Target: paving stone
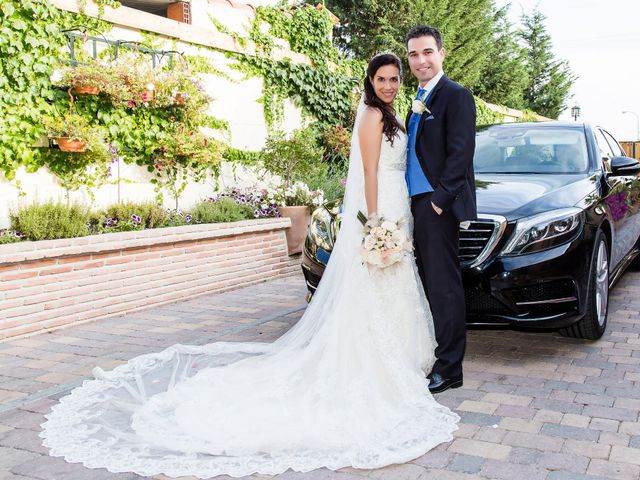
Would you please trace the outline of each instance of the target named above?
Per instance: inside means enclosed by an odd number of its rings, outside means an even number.
[[[528,433],[538,433],[542,427],[541,423],[533,421],[527,421],[522,419],[516,418],[503,418],[500,423],[500,428],[511,431],[523,432]]]
[[[640,435],[640,422],[628,422],[622,421],[619,428],[620,433],[625,433],[629,435]]]
[[[621,463],[595,459],[590,462],[587,472],[588,474],[605,476],[607,478],[623,480],[628,480],[635,479],[640,477],[640,467],[626,463]]]
[[[560,423],[562,425],[583,428],[587,428],[591,422],[592,418],[583,415],[569,414],[565,414],[562,419]]]
[[[503,444],[514,446],[531,448],[535,448],[542,451],[556,452],[560,451],[564,443],[563,439],[544,435],[519,432],[508,432],[503,441]]]
[[[0,435],[0,446],[19,449],[41,454],[48,455],[48,449],[47,449],[41,445],[41,441],[36,431],[25,429],[13,429]]]
[[[620,421],[598,418],[593,418],[590,423],[589,428],[594,430],[598,430],[612,432],[618,432]]]
[[[640,435],[631,437],[629,443],[629,447],[638,449],[639,447],[640,449]]]
[[[461,418],[464,423],[469,423],[474,424],[480,426],[488,426],[495,425],[499,424],[502,419],[502,417],[494,415],[490,415],[479,413],[470,412],[466,412],[461,414]]]
[[[605,477],[597,475],[582,474],[558,470],[549,473],[547,480],[609,480]]]
[[[561,470],[576,473],[585,473],[591,459],[585,456],[563,453],[543,453],[538,461],[539,466],[551,470]]]
[[[545,424],[542,428],[541,433],[549,436],[567,438],[578,440],[597,441],[600,435],[597,431],[563,425],[551,424]]]
[[[619,408],[611,408],[596,406],[590,406],[588,405],[584,407],[583,414],[589,416],[615,420],[636,422],[638,418],[638,412],[639,411]]]
[[[487,427],[481,427],[478,431],[473,438],[477,440],[485,441],[495,443],[501,443],[507,431],[500,428],[495,428],[492,426]]]
[[[582,394],[577,394],[574,400],[577,403],[581,403],[587,405],[596,405],[608,407],[612,407],[614,403],[615,398],[604,395],[596,395],[581,393]]]
[[[538,410],[534,416],[533,421],[541,423],[561,423],[564,416],[564,414],[560,412],[548,410]]]
[[[493,414],[503,417],[509,417],[527,420],[531,420],[535,415],[537,411],[535,409],[528,407],[517,406],[511,405],[500,405]]]
[[[450,452],[457,453],[493,459],[505,459],[509,454],[511,447],[492,443],[469,439],[461,438],[456,438],[447,450]]]
[[[614,445],[621,446],[625,447],[629,445],[630,436],[626,434],[617,432],[618,433],[610,432],[601,432],[598,442],[602,444]]]
[[[640,449],[614,445],[612,448],[610,456],[610,460],[616,462],[621,462],[628,463],[636,465],[640,465]]]
[[[371,470],[367,477],[368,478],[378,479],[411,480],[424,480],[426,473],[426,469],[419,465],[408,463],[409,464],[393,465],[379,469]],[[333,479],[335,477],[329,477]]]
[[[447,466],[453,457],[453,454],[445,451],[437,450],[431,450],[424,455],[412,461],[411,463],[430,468],[437,468],[441,469]]]
[[[543,453],[538,450],[522,447],[513,447],[507,459],[509,462],[521,464],[537,464],[542,454]]]
[[[483,463],[485,459],[481,457],[471,456],[469,455],[457,454],[449,464],[448,468],[452,470],[459,471],[466,473],[473,474],[479,472]]]
[[[0,414],[0,423],[9,426],[16,428],[29,429],[40,431],[40,426],[45,420],[42,414],[25,411],[17,409],[16,410],[12,410]]]
[[[478,401],[466,400],[459,405],[458,410],[466,412],[478,413],[490,415],[494,413],[498,406],[498,403],[491,403]]]
[[[488,393],[482,398],[482,402],[485,402],[489,404],[495,403],[497,404],[518,406],[525,407],[531,404],[533,398],[528,396],[524,396],[501,393]],[[480,412],[483,413],[493,413],[491,412]]]
[[[537,409],[541,409],[555,411],[563,413],[583,414],[583,408],[588,408],[574,403],[565,401],[549,399],[538,399],[533,400],[532,406]]]
[[[493,460],[487,460],[483,465],[480,474],[488,477],[492,479],[496,479],[511,480],[516,479],[539,480],[544,480],[548,474],[548,470],[547,470],[535,465],[530,465],[516,464]]]
[[[31,461],[41,456],[36,453],[18,449],[5,447],[0,447],[0,469],[5,469],[7,470],[16,465]]]
[[[480,427],[477,425],[469,423],[464,423],[462,422],[458,424],[458,429],[454,432],[454,436],[458,438],[472,438],[476,434]]]

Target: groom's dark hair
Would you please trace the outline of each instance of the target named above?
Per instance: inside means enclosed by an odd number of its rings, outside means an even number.
[[[441,34],[436,28],[426,25],[418,25],[409,31],[406,36],[405,41],[405,45],[409,46],[408,45],[409,40],[415,38],[426,36],[430,36],[434,38],[436,42],[438,49],[439,50],[443,48],[443,43]]]

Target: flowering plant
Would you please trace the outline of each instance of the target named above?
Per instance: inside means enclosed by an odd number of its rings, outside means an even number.
[[[85,143],[85,156],[89,155],[96,160],[106,160],[110,158],[110,152],[104,139],[105,135],[102,130],[89,124],[84,117],[76,114],[69,113],[59,117],[44,117],[43,122],[46,133],[49,137],[54,139],[65,138],[72,140],[79,140]]]
[[[341,125],[337,124],[326,129],[323,133],[323,140],[326,148],[325,151],[325,157],[335,158],[336,157],[343,161],[347,161],[349,159],[352,133]]]
[[[313,209],[323,204],[324,202],[324,192],[321,190],[310,190],[306,184],[302,182],[297,182],[290,187],[283,190],[281,189],[277,190],[274,195],[274,198],[277,204],[281,206],[307,206]]]
[[[151,64],[144,58],[134,52],[127,52],[122,54],[114,61],[108,65],[108,71],[110,69],[113,80],[105,86],[105,91],[110,97],[112,102],[117,105],[123,105],[133,108],[141,104],[148,106],[154,99],[156,87],[155,82],[155,73]]]
[[[84,63],[79,63],[75,65],[66,65],[54,70],[50,77],[52,84],[61,87],[74,87],[95,88],[99,90],[104,90],[114,81],[113,72],[109,64],[102,61],[90,60]]]
[[[403,256],[412,250],[412,245],[406,235],[400,228],[400,224],[391,222],[386,220],[382,217],[375,216],[371,218],[367,218],[360,210],[357,215],[358,220],[362,223],[364,232],[361,248],[361,253],[365,264],[379,268],[386,268],[400,261]]]
[[[267,189],[262,189],[258,188],[245,190],[235,187],[220,192],[208,199],[214,202],[220,201],[223,198],[229,198],[239,205],[247,205],[251,207],[255,218],[281,217],[275,198],[275,194]]]

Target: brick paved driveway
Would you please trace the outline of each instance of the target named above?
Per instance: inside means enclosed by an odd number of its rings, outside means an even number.
[[[409,463],[370,471],[344,469],[338,472],[320,470],[306,474],[287,473],[273,477],[281,480],[298,479],[361,480],[366,478],[397,480],[430,479],[454,479],[561,480],[612,479],[635,480],[640,478],[640,273],[628,272],[612,293],[608,330],[599,342],[570,340],[553,333],[531,333],[502,330],[478,330],[470,331],[464,388],[443,393],[437,399],[458,412],[463,418],[454,440]],[[88,376],[95,365],[110,369],[138,354],[155,351],[176,342],[204,344],[216,340],[273,341],[298,320],[304,309],[304,284],[299,275],[235,291],[218,294],[68,328],[53,333],[0,343],[0,479],[86,480],[143,478],[133,474],[112,475],[104,470],[91,470],[48,456],[37,437],[45,413],[62,396]]]

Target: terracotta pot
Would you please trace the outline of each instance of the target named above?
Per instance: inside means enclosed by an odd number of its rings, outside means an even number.
[[[310,221],[310,208],[306,206],[289,206],[285,207],[277,207],[283,217],[287,217],[291,219],[291,227],[288,227],[285,232],[287,241],[289,255],[297,254],[302,252],[303,247],[307,231]]]
[[[69,152],[73,152],[80,153],[86,151],[86,143],[84,140],[76,139],[72,139],[68,137],[57,137],[57,143],[61,151]]]
[[[77,94],[98,95],[100,91],[100,88],[95,86],[91,86],[80,84],[73,86],[73,91]]]

